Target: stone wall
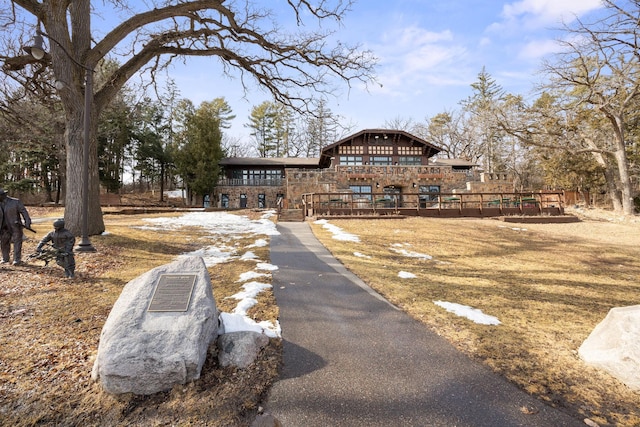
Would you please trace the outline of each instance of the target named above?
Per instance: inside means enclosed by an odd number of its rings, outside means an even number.
[[[286,178],[288,201],[291,208],[299,207],[303,193],[329,193],[350,192],[350,185],[371,186],[373,192],[383,192],[384,187],[393,186],[399,189],[404,193],[418,192],[421,186],[439,186],[442,193],[464,191],[467,181],[478,178],[472,173],[454,171],[451,167],[443,166],[337,166],[331,169],[313,171],[288,169]]]
[[[271,209],[277,209],[278,196],[286,194],[286,188],[283,184],[279,186],[221,186],[217,187],[214,193],[213,207],[222,208],[222,195],[225,194],[229,196],[228,209],[237,209],[241,207],[241,196],[246,195],[246,208],[259,208],[259,198],[260,194],[264,194],[265,200],[265,204],[264,208]]]
[[[517,190],[514,187],[514,180],[512,175],[508,173],[479,173],[479,181],[471,181],[467,182],[466,187],[468,192],[486,193],[490,193],[513,192]]]
[[[510,176],[502,174],[477,174],[471,171],[458,171],[449,166],[375,166],[365,165],[363,166],[337,166],[327,169],[311,170],[307,169],[287,168],[283,185],[275,186],[219,186],[215,192],[215,207],[221,207],[221,196],[226,193],[229,197],[229,208],[234,209],[240,208],[240,195],[247,195],[247,208],[258,208],[259,193],[265,195],[265,208],[273,209],[278,207],[278,195],[286,195],[282,201],[282,209],[302,209],[302,195],[309,193],[350,193],[350,185],[370,186],[373,192],[383,193],[384,187],[393,186],[403,193],[416,193],[420,191],[420,187],[439,186],[442,193],[513,191],[513,184]]]

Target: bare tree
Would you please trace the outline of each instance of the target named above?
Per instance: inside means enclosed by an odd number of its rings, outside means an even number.
[[[593,116],[590,122],[598,121],[603,128],[590,127],[586,133],[584,126],[576,127],[583,146],[605,170],[610,197],[616,210],[629,215],[634,213],[634,190],[632,186],[627,151],[627,120],[635,110],[640,89],[640,3],[636,0],[619,5],[612,0],[603,0],[606,10],[604,16],[597,21],[589,24],[580,22],[573,28],[566,28],[569,36],[562,43],[565,49],[559,56],[556,62],[546,64],[545,69],[552,77],[552,82],[546,87],[556,91],[564,91],[574,115],[580,116],[589,115]]]
[[[402,130],[411,133],[416,133],[416,129],[417,125],[412,118],[406,118],[399,116],[397,116],[389,120],[385,120],[384,125],[383,123],[383,128],[387,129]]]
[[[444,111],[427,120],[425,124],[421,125],[417,134],[427,141],[442,149],[438,156],[445,158],[461,158],[474,162],[478,162],[482,157],[484,150],[482,145],[477,142],[477,134],[474,130],[472,121],[466,116],[460,112],[452,111]]]
[[[343,117],[333,113],[327,105],[326,100],[319,99],[314,101],[315,107],[311,116],[303,117],[298,125],[297,130],[299,146],[295,148],[299,151],[292,156],[319,157],[323,147],[335,143],[347,134],[351,130],[346,128]]]
[[[278,27],[275,14],[259,1],[190,0],[177,2],[150,1],[148,11],[136,11],[124,1],[110,0],[107,8],[100,10],[88,0],[61,1],[45,0],[2,0],[3,5],[0,20],[6,38],[0,58],[4,60],[4,71],[23,84],[27,84],[33,74],[51,66],[56,80],[65,84],[58,92],[66,115],[67,178],[65,218],[70,229],[76,233],[80,230],[82,214],[81,193],[82,175],[78,166],[83,160],[84,99],[85,77],[91,76],[96,66],[108,56],[123,65],[113,71],[91,95],[90,109],[91,129],[88,232],[95,235],[105,229],[99,202],[99,188],[95,137],[97,117],[127,81],[138,72],[147,71],[152,77],[176,59],[192,56],[211,56],[221,61],[227,74],[239,74],[243,85],[251,78],[269,91],[276,101],[303,110],[310,99],[309,93],[332,94],[335,90],[335,78],[348,84],[354,81],[368,82],[372,79],[375,60],[369,52],[339,42],[331,43],[331,33],[325,30],[290,34]],[[286,8],[300,28],[313,22],[324,29],[329,22],[339,23],[352,6],[352,1],[307,0],[295,1],[288,0]],[[26,43],[29,21],[41,30],[49,50],[40,60],[26,54],[19,48]],[[91,19],[93,14],[115,13],[124,18],[102,36],[92,30]]]

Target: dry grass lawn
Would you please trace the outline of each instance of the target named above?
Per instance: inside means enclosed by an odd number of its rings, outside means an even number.
[[[464,352],[482,361],[530,393],[580,418],[589,418],[602,426],[640,426],[640,393],[632,391],[609,375],[582,363],[576,350],[611,308],[640,304],[640,223],[637,219],[623,222],[593,219],[571,224],[514,224],[491,219],[446,219],[408,218],[395,220],[330,220],[332,224],[360,237],[361,243],[338,241],[320,225],[313,224],[314,232],[342,263],[390,301],[446,338]],[[448,312],[433,303],[438,300],[468,305],[498,318],[502,323],[497,326],[481,325]],[[407,257],[398,253],[398,249],[432,256],[430,260]],[[400,279],[399,271],[414,273],[416,278]],[[354,251],[369,257],[355,256]]]
[[[217,367],[215,353],[208,357],[200,379],[184,386],[175,387],[170,391],[146,397],[127,395],[115,397],[103,392],[99,385],[91,381],[90,374],[102,327],[112,306],[129,280],[154,267],[172,261],[176,255],[210,245],[211,241],[198,228],[182,229],[178,232],[141,230],[132,227],[142,224],[142,216],[106,215],[105,220],[109,234],[90,238],[98,253],[76,254],[77,276],[74,280],[65,279],[62,269],[52,263],[46,268],[39,261],[18,267],[0,265],[0,425],[15,426],[46,425],[56,426],[127,425],[178,425],[238,426],[247,425],[255,415],[259,403],[276,377],[281,353],[280,341],[274,339],[255,364],[244,370]],[[216,301],[220,311],[232,311],[237,300],[225,298],[241,290],[238,275],[253,268],[243,261],[235,261],[210,268]],[[272,292],[268,291],[258,295],[259,302],[249,314],[259,321],[277,319],[278,313]],[[33,224],[38,233],[24,244],[24,255],[31,253],[42,236],[51,229],[51,220]],[[31,217],[59,217],[62,212],[30,208]],[[260,259],[269,260],[268,247],[252,249]],[[241,248],[255,242],[255,235],[234,241]]]
[[[362,243],[339,242],[319,225],[311,224],[318,237],[348,267],[388,299],[456,345],[460,350],[482,361],[535,396],[580,418],[589,418],[603,426],[640,426],[640,393],[633,392],[607,374],[583,364],[576,349],[612,307],[638,304],[640,300],[640,222],[590,220],[569,224],[509,224],[495,220],[410,218],[402,220],[331,220],[333,224],[361,237]],[[282,352],[279,341],[274,339],[257,362],[247,370],[220,369],[213,354],[208,358],[200,380],[153,396],[110,396],[89,378],[103,323],[125,283],[149,269],[172,260],[178,254],[206,246],[211,242],[197,227],[178,232],[142,231],[133,227],[142,223],[140,216],[105,215],[109,235],[91,237],[98,253],[77,255],[77,279],[64,280],[62,269],[53,265],[0,266],[0,424],[16,426],[115,425],[247,426],[276,376]],[[233,261],[210,268],[218,309],[231,312],[236,301],[225,298],[239,291],[238,275],[250,269],[244,261]],[[472,306],[500,319],[500,326],[483,326],[454,315],[433,304],[434,299]],[[271,292],[263,292],[251,314],[257,320],[277,320],[278,308]],[[432,256],[429,261],[406,257],[391,249],[402,249]],[[31,208],[34,218],[60,216],[61,212]],[[51,229],[51,221],[35,224],[38,239]],[[269,260],[268,247],[252,249],[260,259]],[[30,253],[38,242],[30,235],[23,252]],[[236,242],[240,248],[256,241],[253,235]],[[417,278],[399,279],[398,271],[412,272]],[[356,251],[372,258],[356,257]]]

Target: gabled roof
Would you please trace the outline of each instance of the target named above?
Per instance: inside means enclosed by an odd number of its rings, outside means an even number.
[[[400,135],[410,140],[426,146],[430,148],[434,155],[440,152],[442,149],[422,139],[403,130],[381,129],[365,129],[346,137],[330,145],[323,147],[322,151],[325,151],[367,134],[377,135]]]
[[[295,167],[317,167],[319,164],[319,158],[306,158],[298,157],[276,158],[250,157],[228,157],[220,160],[219,164],[225,166],[272,166]]]
[[[326,165],[330,164],[330,160],[331,154],[327,153],[338,146],[367,135],[379,135],[383,137],[390,137],[396,136],[403,137],[411,142],[415,142],[428,148],[427,155],[429,158],[439,153],[442,149],[428,142],[423,139],[402,130],[384,129],[365,129],[346,137],[334,143],[322,148],[320,163],[322,165]]]

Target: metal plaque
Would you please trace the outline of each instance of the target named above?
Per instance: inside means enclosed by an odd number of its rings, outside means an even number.
[[[158,312],[185,312],[188,308],[197,276],[194,274],[165,274],[160,276],[147,311]]]

